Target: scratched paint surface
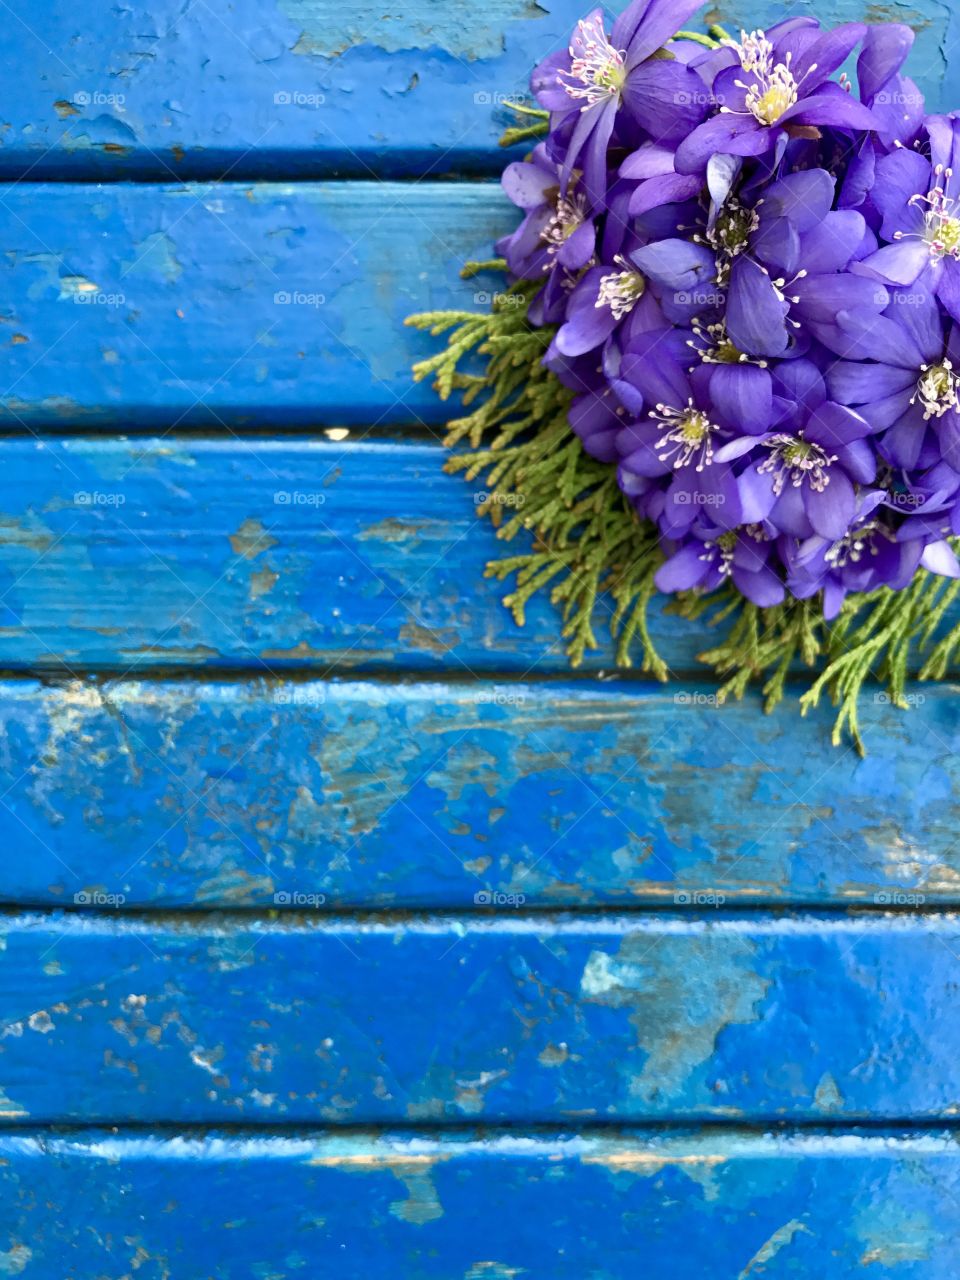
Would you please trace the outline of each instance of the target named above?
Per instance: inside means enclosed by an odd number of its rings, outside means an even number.
[[[491,918],[318,919],[310,910],[270,919],[124,919],[106,909],[98,913],[8,918],[0,924],[0,1074],[4,1119],[15,1122],[364,1123],[469,1121],[560,1124],[664,1118],[683,1120],[951,1119],[960,1103],[960,1074],[954,1006],[960,935],[958,919],[873,915],[869,919],[726,917],[525,917],[516,910]]]
[[[146,176],[163,181],[227,171],[237,177],[335,173],[367,177],[385,173],[498,172],[504,160],[495,143],[508,117],[502,103],[526,93],[529,69],[540,57],[566,43],[568,33],[585,9],[579,0],[395,0],[389,4],[324,0],[220,0],[190,6],[174,0],[111,7],[10,0],[0,39],[0,66],[12,91],[0,97],[0,174],[18,176],[27,169],[34,180],[65,173]],[[913,25],[919,35],[910,68],[938,109],[954,106],[944,85],[956,60],[957,18],[944,0],[872,6],[864,0],[834,0],[832,20],[897,18]],[[765,0],[716,6],[710,17],[748,29],[768,23],[781,9]],[[812,0],[804,0],[791,11],[822,13]]]
[[[956,1132],[912,1134],[911,1124],[953,1126],[960,1103],[955,996],[960,950],[956,832],[958,701],[951,685],[918,689],[908,716],[866,695],[867,761],[827,747],[828,711],[798,722],[792,705],[764,720],[755,701],[718,707],[710,684],[597,680],[612,664],[607,648],[570,679],[549,604],[513,626],[482,566],[501,549],[462,481],[443,475],[441,447],[409,439],[449,414],[407,371],[434,343],[399,323],[413,309],[482,306],[497,280],[460,281],[459,268],[516,220],[495,185],[448,181],[500,171],[496,138],[534,60],[563,44],[581,0],[263,0],[151,0],[138,6],[9,0],[0,29],[0,178],[0,424],[0,716],[0,1274],[46,1280],[292,1280],[296,1276],[598,1280],[687,1275],[713,1280],[805,1276],[954,1280],[960,1269]],[[934,106],[954,106],[960,18],[952,3],[797,2],[788,12],[910,22],[918,36],[910,67]],[[690,671],[711,634],[655,613],[652,629],[676,671]],[[784,13],[766,0],[732,0],[708,17],[749,30]],[[760,1129],[803,1122],[829,1131],[761,1138]]]
[[[13,680],[0,685],[0,717],[6,730],[0,769],[5,856],[0,861],[0,899],[11,903],[72,905],[77,894],[123,896],[125,906],[273,906],[275,894],[313,895],[327,911],[378,906],[473,911],[521,896],[527,909],[594,904],[676,905],[677,893],[726,901],[840,904],[955,903],[960,897],[960,857],[956,846],[960,707],[955,689],[938,687],[909,715],[868,701],[865,722],[873,750],[865,761],[848,749],[823,769],[827,712],[797,723],[791,707],[762,718],[757,698],[717,708],[706,685],[690,686],[683,695],[630,684],[512,683],[385,685],[367,682],[211,682],[110,680],[40,684]]]
[[[462,281],[458,275],[465,260],[489,258],[493,241],[515,223],[514,212],[496,185],[368,183],[151,186],[53,184],[0,186],[0,345],[4,358],[0,419],[9,426],[118,424],[123,427],[243,424],[441,422],[450,416],[427,385],[412,386],[411,361],[436,350],[436,341],[402,326],[407,314],[457,305],[480,309],[503,277]]]
[[[681,1275],[742,1280],[759,1277],[828,1276],[833,1280],[889,1275],[906,1280],[955,1280],[960,1261],[955,1225],[960,1163],[952,1136],[811,1136],[795,1139],[730,1136],[551,1138],[531,1136],[429,1140],[390,1136],[173,1139],[127,1137],[97,1132],[78,1138],[9,1136],[0,1141],[0,1182],[6,1273],[47,1277],[125,1275],[184,1280],[258,1280],[333,1275],[349,1280],[401,1275],[426,1280],[502,1280],[530,1276],[575,1280],[616,1280],[635,1275],[640,1252],[643,1276],[665,1280]],[[575,1204],[577,1229],[564,1229]]]
[[[0,664],[6,668],[132,671],[176,666],[250,668],[280,674],[294,668],[319,673],[342,669],[447,671],[464,680],[476,672],[518,672],[528,677],[569,671],[554,608],[542,598],[528,608],[526,627],[518,627],[501,603],[507,588],[484,576],[486,562],[508,553],[487,520],[477,517],[476,494],[460,477],[445,475],[440,445],[231,438],[123,440],[81,438],[5,440],[0,475]],[[695,656],[714,643],[712,628],[673,617],[654,605],[651,630],[674,671],[705,673]],[[866,711],[898,733],[902,719],[867,695]],[[584,663],[594,671],[615,665],[607,643]],[[824,769],[837,760],[825,752]]]

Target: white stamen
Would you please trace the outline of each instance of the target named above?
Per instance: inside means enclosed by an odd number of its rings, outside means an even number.
[[[960,200],[945,194],[953,176],[953,169],[938,164],[934,171],[938,183],[925,195],[918,194],[911,197],[908,203],[915,207],[927,205],[923,211],[924,229],[921,238],[927,243],[931,259],[938,260],[948,256],[960,261]],[[898,231],[893,234],[896,241],[915,237],[915,233],[905,233]]]
[[[687,343],[697,354],[703,363],[729,364],[752,363],[761,368],[767,368],[767,360],[752,357],[740,351],[726,333],[726,326],[724,321],[701,326],[696,318],[691,325],[695,338]]]
[[[577,23],[581,45],[579,52],[572,43],[570,47],[571,65],[569,72],[558,72],[558,81],[572,98],[583,101],[581,112],[613,97],[619,97],[626,78],[625,51],[615,49],[610,43],[600,18],[594,17]]]
[[[714,566],[722,578],[728,577],[732,572],[734,556],[738,539],[737,532],[732,530],[721,534],[715,539],[704,541],[704,552],[698,557],[701,561],[713,563],[719,558],[719,563]]]
[[[555,265],[556,254],[569,238],[584,222],[587,216],[587,205],[585,196],[581,192],[566,196],[558,195],[555,211],[539,237],[547,244],[549,258],[544,267],[544,271],[550,271]]]
[[[600,281],[599,292],[595,307],[599,309],[608,306],[618,322],[631,312],[644,293],[646,285],[645,277],[635,270],[622,255],[616,255],[614,260],[623,270],[603,276]]]
[[[712,438],[718,427],[709,420],[706,414],[696,409],[692,398],[683,409],[658,403],[648,415],[666,430],[653,446],[659,451],[658,455],[660,462],[670,462],[674,469],[682,469],[695,460],[695,471],[701,472],[712,463],[714,451]]]
[[[801,437],[778,433],[765,443],[771,452],[758,466],[758,473],[772,473],[774,494],[779,497],[788,482],[797,489],[806,482],[812,490],[819,493],[824,491],[829,482],[829,466],[838,459],[833,455],[828,455],[822,447]]]
[[[754,79],[750,81],[737,80],[735,84],[746,92],[745,107],[762,124],[768,126],[776,124],[785,112],[798,101],[800,84],[791,70],[792,52],[788,52],[782,62],[774,62],[774,46],[760,29],[748,34],[742,30],[740,43],[731,40],[729,44],[737,53],[743,71]],[[814,65],[809,68],[806,75],[816,69]],[[725,107],[721,107],[721,111],[730,111]]]
[[[833,569],[843,568],[849,563],[858,564],[866,550],[870,556],[877,556],[879,549],[876,539],[878,535],[888,541],[894,541],[896,536],[892,529],[876,520],[868,520],[854,529],[850,530],[824,553],[824,560]]]
[[[940,364],[921,366],[921,373],[911,403],[920,402],[925,420],[935,417],[941,417],[950,410],[960,407],[960,397],[958,397],[958,377],[953,371],[952,361],[945,357]]]

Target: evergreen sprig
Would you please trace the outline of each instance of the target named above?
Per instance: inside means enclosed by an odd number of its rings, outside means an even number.
[[[522,626],[528,601],[544,590],[561,612],[561,636],[573,667],[599,645],[595,628],[599,609],[605,611],[619,666],[630,667],[639,655],[640,669],[663,681],[671,674],[650,633],[647,614],[656,591],[653,578],[663,559],[655,527],[639,520],[617,485],[614,468],[590,458],[567,423],[572,394],[541,362],[556,330],[530,324],[527,312],[541,282],[520,281],[494,296],[490,312],[443,311],[411,315],[406,324],[446,338],[446,349],[414,366],[415,381],[431,378],[441,400],[458,394],[464,412],[450,421],[445,443],[454,450],[445,467],[471,481],[483,477],[488,492],[481,508],[507,542],[523,531],[533,537],[532,549],[489,563],[486,575],[515,583],[503,602]],[[697,656],[722,679],[718,697],[741,697],[753,681],[760,681],[767,711],[782,701],[788,676],[800,665],[818,672],[799,702],[803,715],[828,694],[837,709],[832,739],[837,745],[847,732],[859,751],[864,751],[857,708],[866,681],[883,681],[891,702],[904,708],[911,656],[925,655],[919,678],[942,678],[960,651],[960,627],[944,632],[943,624],[960,584],[920,570],[906,590],[882,589],[848,599],[835,621],[824,621],[820,596],[761,609],[743,598],[730,584],[709,594],[686,592],[669,598],[666,609],[690,620],[702,619],[718,630],[718,643]],[[468,278],[482,271],[506,271],[506,263],[499,259],[467,265],[463,273]]]

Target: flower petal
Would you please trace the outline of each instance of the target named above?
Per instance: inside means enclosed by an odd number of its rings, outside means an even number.
[[[702,543],[690,543],[680,550],[663,564],[655,575],[655,585],[660,592],[671,593],[689,589],[699,584],[706,575],[708,568],[707,563],[700,558],[703,550]]]
[[[905,239],[896,243],[887,245],[865,259],[855,264],[852,269],[859,274],[876,278],[893,284],[906,286],[914,284],[930,261],[929,246],[921,239]]]
[[[778,296],[769,276],[761,267],[742,255],[735,260],[731,269],[726,320],[728,334],[739,350],[752,355],[765,356],[781,355],[786,349],[789,341],[785,321],[788,306]]]
[[[663,59],[642,63],[628,73],[622,93],[624,106],[629,115],[659,143],[676,144],[687,136],[703,119],[709,102],[709,94],[703,81],[696,71],[673,59]]]
[[[752,115],[746,116],[722,113],[704,121],[678,147],[675,160],[676,172],[703,173],[711,157],[718,153],[740,156],[762,155],[774,145],[777,131],[764,128]]]
[[[753,435],[770,429],[773,417],[771,376],[768,370],[749,363],[720,364],[709,367],[710,395],[724,425],[739,428]]]
[[[856,513],[856,501],[853,485],[844,472],[832,466],[829,472],[829,481],[820,492],[809,485],[804,486],[804,508],[814,530],[822,536],[835,540],[841,538],[847,531]]]

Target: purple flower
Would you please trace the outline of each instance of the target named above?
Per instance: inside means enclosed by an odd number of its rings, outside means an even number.
[[[892,285],[907,286],[932,292],[954,319],[960,321],[960,125],[960,121],[940,116],[929,117],[926,127],[931,158],[903,147],[877,161],[875,181],[870,196],[882,219],[879,238],[888,242],[854,268]]]
[[[575,185],[563,194],[558,167],[549,157],[544,144],[535,147],[530,160],[509,164],[502,177],[503,188],[513,203],[525,211],[525,218],[513,233],[498,242],[497,249],[506,259],[509,270],[517,278],[533,280],[545,275],[545,288],[530,315],[536,324],[551,323],[561,318],[568,290],[575,284],[577,274],[593,260],[596,243],[596,222],[589,212],[586,197]]]
[[[762,526],[752,525],[740,530],[718,530],[705,527],[696,530],[675,549],[656,574],[655,585],[663,592],[694,590],[705,592],[713,591],[730,580],[744,596],[758,606],[765,607],[782,602],[785,596],[784,585],[772,562],[773,544]]]
[[[647,417],[625,427],[616,440],[621,459],[618,475],[622,489],[628,496],[645,499],[652,488],[646,481],[669,477],[669,483],[662,490],[662,503],[640,503],[668,537],[679,537],[707,514],[712,524],[722,529],[731,529],[742,523],[743,515],[737,481],[732,467],[717,460],[716,451],[731,435],[737,424],[724,423],[709,400],[709,378],[699,369],[690,377],[682,364],[688,356],[685,331],[674,329],[650,330],[638,336],[623,358],[622,379],[641,394]]]
[[[960,468],[960,332],[953,323],[945,336],[943,319],[931,293],[893,293],[891,305],[882,316],[840,314],[839,326],[851,336],[847,351],[854,359],[832,363],[826,374],[830,395],[841,404],[851,405],[879,431],[878,450],[892,466],[910,471],[933,466],[942,457],[955,468]]]
[[[729,461],[752,454],[754,459],[738,479],[745,522],[769,521],[780,531],[803,539],[815,533],[835,541],[844,534],[858,510],[855,484],[867,484],[876,477],[876,457],[866,438],[871,432],[870,424],[852,410],[827,399],[824,380],[813,362],[803,359],[781,365],[776,380],[781,406],[793,399],[792,412],[781,420],[777,430],[731,442],[717,451],[717,461]]]
[[[713,79],[713,94],[721,110],[701,124],[678,146],[676,166],[679,173],[703,173],[712,155],[719,153],[741,156],[761,156],[778,148],[797,127],[827,126],[845,130],[873,129],[877,122],[871,112],[841,85],[828,80],[865,35],[866,26],[852,22],[821,33],[814,20],[796,20],[775,26],[768,35],[762,31],[745,33],[720,54],[725,64]]]
[[[856,516],[849,528],[836,540],[815,534],[787,552],[787,587],[797,599],[807,599],[819,591],[823,592],[825,618],[830,619],[838,614],[848,593],[870,591],[883,585],[898,591],[907,585],[919,566],[924,550],[924,542],[898,543],[895,527],[877,511],[884,498],[882,491],[873,490],[860,498]]]
[[[729,276],[726,326],[729,337],[742,351],[755,356],[784,356],[797,330],[836,349],[835,318],[838,312],[856,309],[877,313],[888,299],[885,290],[845,271],[854,258],[876,243],[858,211],[833,209],[835,181],[824,169],[814,168],[787,175],[765,188],[752,206],[728,196],[708,236],[725,258],[722,274]]]
[[[601,8],[595,9],[579,23],[567,52],[548,56],[534,71],[530,86],[540,105],[551,112],[553,126],[562,136],[565,153],[563,181],[568,182],[575,166],[582,168],[584,190],[593,205],[603,201],[607,178],[607,150],[621,109],[634,127],[638,126],[659,142],[678,142],[706,113],[708,98],[706,86],[694,68],[672,56],[652,58],[699,6],[698,0],[634,0],[607,33]]]

